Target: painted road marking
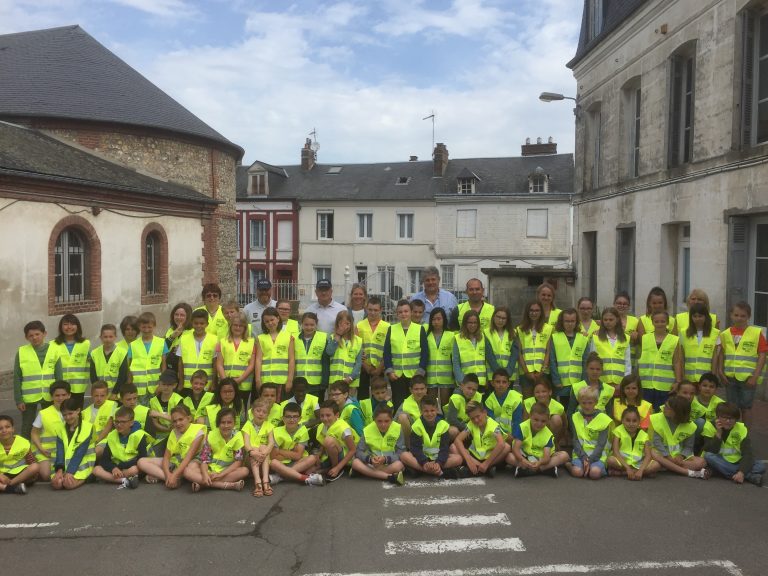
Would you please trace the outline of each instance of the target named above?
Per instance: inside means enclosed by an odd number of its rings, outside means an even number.
[[[389,555],[406,554],[439,554],[453,552],[482,551],[491,551],[508,552],[512,551],[521,552],[526,550],[521,540],[517,538],[495,538],[491,539],[461,539],[417,541],[388,542],[385,547],[385,554]]]
[[[0,524],[0,529],[6,528],[8,529],[31,528],[41,528],[58,526],[60,522],[50,522],[48,523],[18,523],[4,524]]]
[[[500,567],[470,569],[423,570],[417,571],[405,572],[345,573],[313,573],[305,576],[479,576],[533,576],[553,574],[580,574],[596,572],[611,572],[641,570],[691,569],[712,568],[721,568],[730,576],[743,576],[741,569],[733,562],[726,560],[702,560],[696,561],[637,562],[598,564],[589,565],[581,564],[560,564],[519,567],[504,566]]]
[[[487,483],[484,478],[465,478],[467,479],[447,480],[419,481],[407,482],[403,488],[447,488],[473,486],[483,486]],[[383,482],[381,487],[388,489],[401,488],[400,486],[387,482]]]
[[[511,522],[505,513],[498,513],[494,514],[449,515],[427,515],[396,519],[385,518],[385,528],[390,529],[402,526],[422,526],[431,527],[460,526],[464,527],[471,526],[503,525],[510,526]]]
[[[485,503],[496,504],[497,502],[495,494],[484,494],[486,495],[466,496],[433,496],[417,498],[408,498],[402,497],[384,498],[384,507],[397,506],[416,506],[421,505],[426,506],[443,505]]]

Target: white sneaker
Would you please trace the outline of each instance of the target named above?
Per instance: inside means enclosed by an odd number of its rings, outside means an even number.
[[[117,486],[117,490],[128,488],[129,486],[128,478],[124,478],[120,481],[122,482]]]
[[[271,473],[269,475],[269,480],[270,484],[274,485],[278,484],[283,481],[283,479],[280,475]]]
[[[316,474],[310,474],[306,480],[305,483],[310,486],[325,486],[325,480],[322,475],[314,473]]]

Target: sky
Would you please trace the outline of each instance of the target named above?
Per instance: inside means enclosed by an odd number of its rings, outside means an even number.
[[[430,115],[434,113],[434,140],[446,143],[450,158],[518,156],[526,138],[554,138],[560,152],[574,152],[573,102],[542,103],[537,97],[543,90],[575,96],[576,84],[566,64],[576,52],[583,2],[579,0],[344,0],[337,1],[155,0],[0,0],[0,34],[77,24],[221,134],[245,149],[244,165],[257,160],[278,165],[298,164],[305,139],[315,132],[319,163],[353,163],[405,161],[413,154],[424,160],[431,158],[433,136]]]

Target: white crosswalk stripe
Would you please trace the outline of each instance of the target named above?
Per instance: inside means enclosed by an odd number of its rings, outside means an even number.
[[[384,498],[384,507],[397,506],[428,506],[445,505],[474,504],[485,503],[496,504],[497,502],[495,493],[473,496],[431,496],[414,498],[400,497]]]
[[[396,519],[385,518],[385,528],[390,529],[402,526],[425,526],[429,527],[452,526],[461,526],[465,527],[470,526],[503,525],[510,526],[511,522],[505,513],[497,513],[495,514],[477,514],[455,515],[426,515]]]
[[[405,554],[439,554],[453,552],[482,551],[520,552],[526,550],[520,538],[493,538],[491,539],[463,539],[420,541],[387,542],[384,553],[388,555]]]
[[[465,478],[467,479],[449,480],[437,480],[411,481],[406,483],[405,487],[411,489],[427,488],[427,489],[463,487],[468,487],[485,486],[486,482],[485,478]],[[387,482],[383,482],[381,486],[385,489],[397,489],[401,487],[394,484]]]

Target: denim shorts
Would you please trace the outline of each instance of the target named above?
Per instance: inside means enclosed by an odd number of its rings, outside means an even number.
[[[757,386],[752,387],[746,386],[746,381],[742,382],[735,379],[729,376],[726,388],[726,394],[728,402],[734,403],[741,409],[750,409],[752,406],[756,392]]]
[[[601,476],[607,476],[607,471],[605,465],[601,460],[596,462],[590,463],[590,466],[599,468],[601,471]],[[577,458],[572,458],[571,463],[573,467],[582,468],[583,466],[582,460]]]

